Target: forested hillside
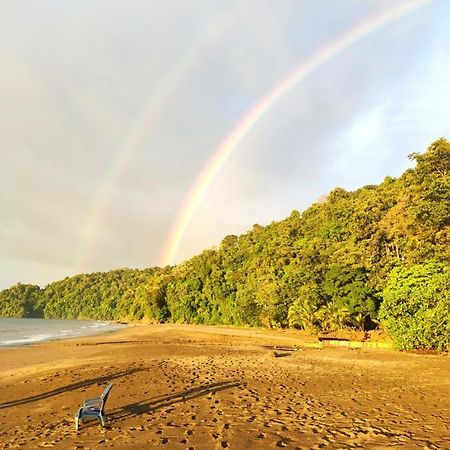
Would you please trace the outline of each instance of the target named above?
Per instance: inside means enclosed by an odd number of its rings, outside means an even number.
[[[260,325],[274,327],[294,327],[320,331],[351,327],[364,330],[382,325],[394,338],[400,348],[447,348],[450,340],[450,143],[443,138],[432,144],[425,153],[410,155],[417,165],[396,179],[388,177],[379,185],[369,185],[350,193],[339,187],[330,192],[325,201],[314,204],[302,214],[294,210],[287,219],[266,226],[254,225],[252,230],[240,236],[231,235],[224,238],[218,249],[208,250],[176,266],[143,270],[126,269],[87,275],[80,275],[53,283],[44,288],[20,284],[0,292],[0,315],[22,317],[122,319],[147,317],[153,320],[211,324]]]

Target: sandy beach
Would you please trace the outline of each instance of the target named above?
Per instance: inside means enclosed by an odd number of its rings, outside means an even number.
[[[292,449],[347,448],[378,449],[390,448],[421,449],[450,449],[450,359],[445,355],[401,353],[391,350],[345,349],[292,349],[302,341],[297,332],[180,325],[148,325],[133,327],[113,334],[0,350],[0,448],[50,448],[93,449],[102,448],[135,449],[157,448],[176,449],[253,449],[288,448]],[[74,428],[74,414],[84,399],[98,396],[109,381],[115,383],[106,407],[108,422],[104,429],[97,420],[84,421],[77,433]]]

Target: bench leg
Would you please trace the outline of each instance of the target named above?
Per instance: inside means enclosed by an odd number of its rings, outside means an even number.
[[[77,412],[76,416],[75,417],[75,430],[78,431],[79,427],[79,422],[81,421],[82,413],[82,408],[80,408]]]

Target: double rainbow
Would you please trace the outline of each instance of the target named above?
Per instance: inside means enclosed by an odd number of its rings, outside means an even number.
[[[222,167],[223,167],[240,144],[255,126],[270,110],[275,103],[291,89],[333,58],[367,36],[401,17],[418,9],[431,1],[429,0],[419,0],[417,1],[404,3],[394,8],[376,15],[359,24],[324,46],[320,50],[298,66],[286,77],[281,80],[274,88],[254,105],[243,117],[214,151],[211,157],[204,166],[189,192],[183,205],[179,211],[167,237],[160,259],[160,266],[170,265],[175,262],[180,245],[196,211]]]

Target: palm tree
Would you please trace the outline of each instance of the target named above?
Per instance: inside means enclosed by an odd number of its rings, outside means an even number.
[[[302,298],[294,301],[289,309],[288,314],[289,326],[296,326],[302,329],[309,331],[317,331],[317,316],[318,308],[315,303],[311,302],[306,298]]]
[[[345,328],[351,321],[351,316],[349,311],[347,307],[340,305],[335,301],[332,301],[321,307],[317,314],[318,320],[319,318],[321,328],[326,331],[332,331]]]

